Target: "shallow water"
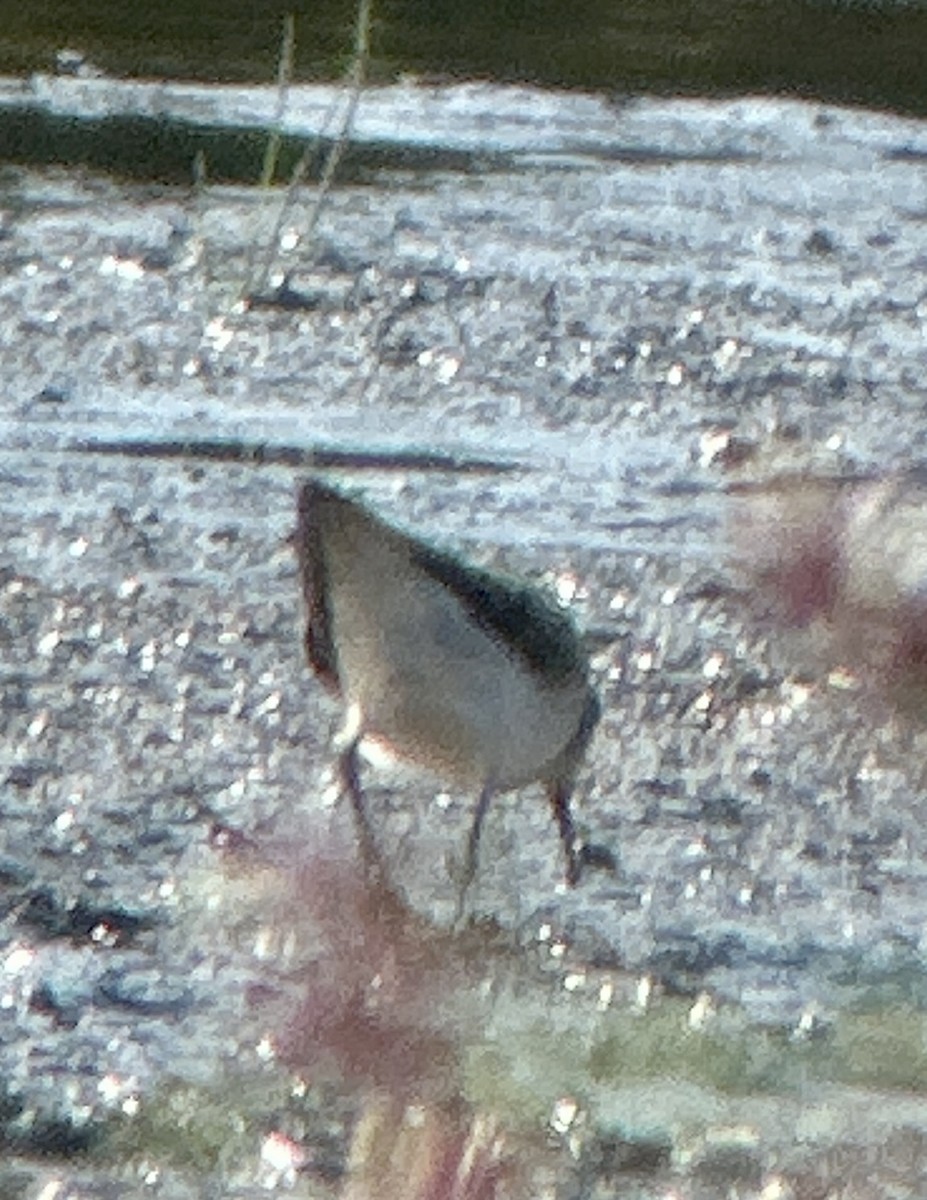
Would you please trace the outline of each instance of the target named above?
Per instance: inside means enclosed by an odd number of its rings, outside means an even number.
[[[10,975],[3,1075],[38,1108],[102,1110],[99,1077],[134,1078],[143,1094],[171,1076],[196,1078],[226,1038],[254,963],[247,949],[164,927],[214,821],[276,839],[349,835],[346,813],[332,807],[328,738],[338,713],[303,666],[298,593],[289,537],[297,470],[86,452],[93,440],[225,438],[310,449],[453,451],[516,466],[508,472],[342,470],[389,518],[476,558],[555,583],[595,638],[594,664],[606,711],[577,791],[582,827],[617,850],[622,871],[563,894],[556,834],[533,793],[498,799],[486,826],[482,869],[469,901],[527,945],[563,936],[577,962],[659,978],[691,997],[706,989],[759,1025],[796,1029],[809,1016],[838,1024],[862,1004],[924,1006],[924,732],[862,710],[822,677],[800,684],[787,652],[744,624],[724,535],[729,475],[711,451],[720,430],[756,447],[748,478],[787,468],[902,467],[921,457],[925,430],[923,265],[927,251],[926,133],[917,122],[772,100],[635,103],[619,109],[594,100],[483,87],[373,93],[360,132],[506,149],[512,169],[478,174],[384,172],[378,186],[334,188],[323,213],[314,265],[298,258],[307,205],[296,206],[286,230],[297,251],[279,259],[307,306],[233,311],[253,247],[266,244],[274,200],[249,189],[180,190],[125,187],[74,172],[5,173],[0,241],[1,721],[5,942],[21,952]],[[446,922],[455,904],[445,859],[460,852],[472,802],[418,776],[370,771],[369,786],[382,844],[398,885],[418,912]],[[94,927],[145,918],[141,947],[91,948],[76,911]],[[39,983],[80,1025],[66,1034],[30,1003]],[[638,162],[609,154],[615,144],[648,151]]]

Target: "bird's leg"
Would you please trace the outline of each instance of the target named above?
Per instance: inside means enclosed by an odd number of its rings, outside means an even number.
[[[385,869],[379,854],[367,814],[365,800],[360,780],[359,748],[364,732],[363,712],[359,704],[352,702],[347,706],[342,727],[335,734],[333,745],[338,753],[338,767],[341,795],[347,793],[350,800],[363,867],[371,882],[384,882],[386,878]]]
[[[549,785],[548,796],[554,817],[557,823],[566,861],[565,879],[568,887],[574,887],[579,879],[581,867],[580,858],[577,853],[575,829],[570,808],[571,784],[558,779]]]
[[[560,780],[551,783],[547,791],[554,818],[557,822],[566,861],[565,881],[569,887],[575,887],[579,881],[584,865],[613,872],[617,872],[617,863],[614,855],[606,846],[582,842],[578,844],[570,806],[572,783]]]
[[[482,824],[495,791],[493,783],[486,783],[483,788],[477,801],[469,834],[462,878],[464,892],[474,878],[477,867]]]
[[[360,781],[359,755],[358,750],[360,741],[359,737],[350,741],[341,752],[339,758],[339,774],[342,793],[347,793],[351,803],[362,862],[366,873],[373,879],[380,879],[383,874],[383,867],[367,815],[365,801]]]
[[[477,870],[482,824],[495,790],[493,783],[488,781],[482,789],[476,804],[472,822],[468,837],[464,861],[461,868],[457,872],[458,894],[456,920],[459,921],[462,915],[466,894]]]

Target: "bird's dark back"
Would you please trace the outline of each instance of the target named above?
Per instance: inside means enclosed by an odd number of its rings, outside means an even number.
[[[534,585],[503,577],[460,562],[457,558],[416,541],[412,554],[413,560],[427,573],[455,594],[471,620],[522,658],[530,668],[543,673],[553,683],[560,682],[587,669],[578,634],[571,618]]]

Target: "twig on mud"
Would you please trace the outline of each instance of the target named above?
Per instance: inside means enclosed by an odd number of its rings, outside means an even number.
[[[523,464],[511,461],[429,450],[405,449],[386,450],[342,449],[335,447],[300,447],[230,439],[161,440],[157,439],[91,440],[74,442],[66,448],[72,452],[154,459],[178,459],[315,469],[345,469],[447,471],[458,473],[502,473],[523,468]]]

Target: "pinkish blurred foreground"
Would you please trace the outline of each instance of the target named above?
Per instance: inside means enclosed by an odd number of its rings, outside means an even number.
[[[765,623],[805,637],[798,643],[812,667],[842,668],[858,678],[868,693],[906,713],[922,717],[927,711],[927,476],[914,472],[861,481],[821,480],[803,476],[784,476],[762,487],[734,486],[735,506],[731,522],[735,559],[748,579],[750,607]]]
[[[476,992],[487,970],[485,938],[474,931],[458,934],[439,930],[409,910],[390,889],[369,883],[348,858],[316,856],[284,873],[287,891],[279,918],[298,938],[300,966],[289,977],[286,999],[270,1001],[278,1013],[276,1041],[280,1061],[312,1080],[327,1079],[350,1085],[361,1097],[361,1112],[354,1133],[342,1195],[352,1200],[489,1200],[528,1195],[513,1155],[503,1156],[504,1140],[492,1115],[476,1112],[463,1095],[462,1058],[468,1044],[479,1036],[482,1003]]]
[[[525,1193],[523,1188],[517,1193],[502,1187],[504,1175],[513,1182],[512,1160],[506,1173],[501,1158],[504,1142],[490,1119],[436,1105],[410,1107],[386,1098],[369,1098],[353,1138],[347,1183],[342,1193],[346,1200],[370,1200],[381,1197],[385,1200],[490,1200]]]

